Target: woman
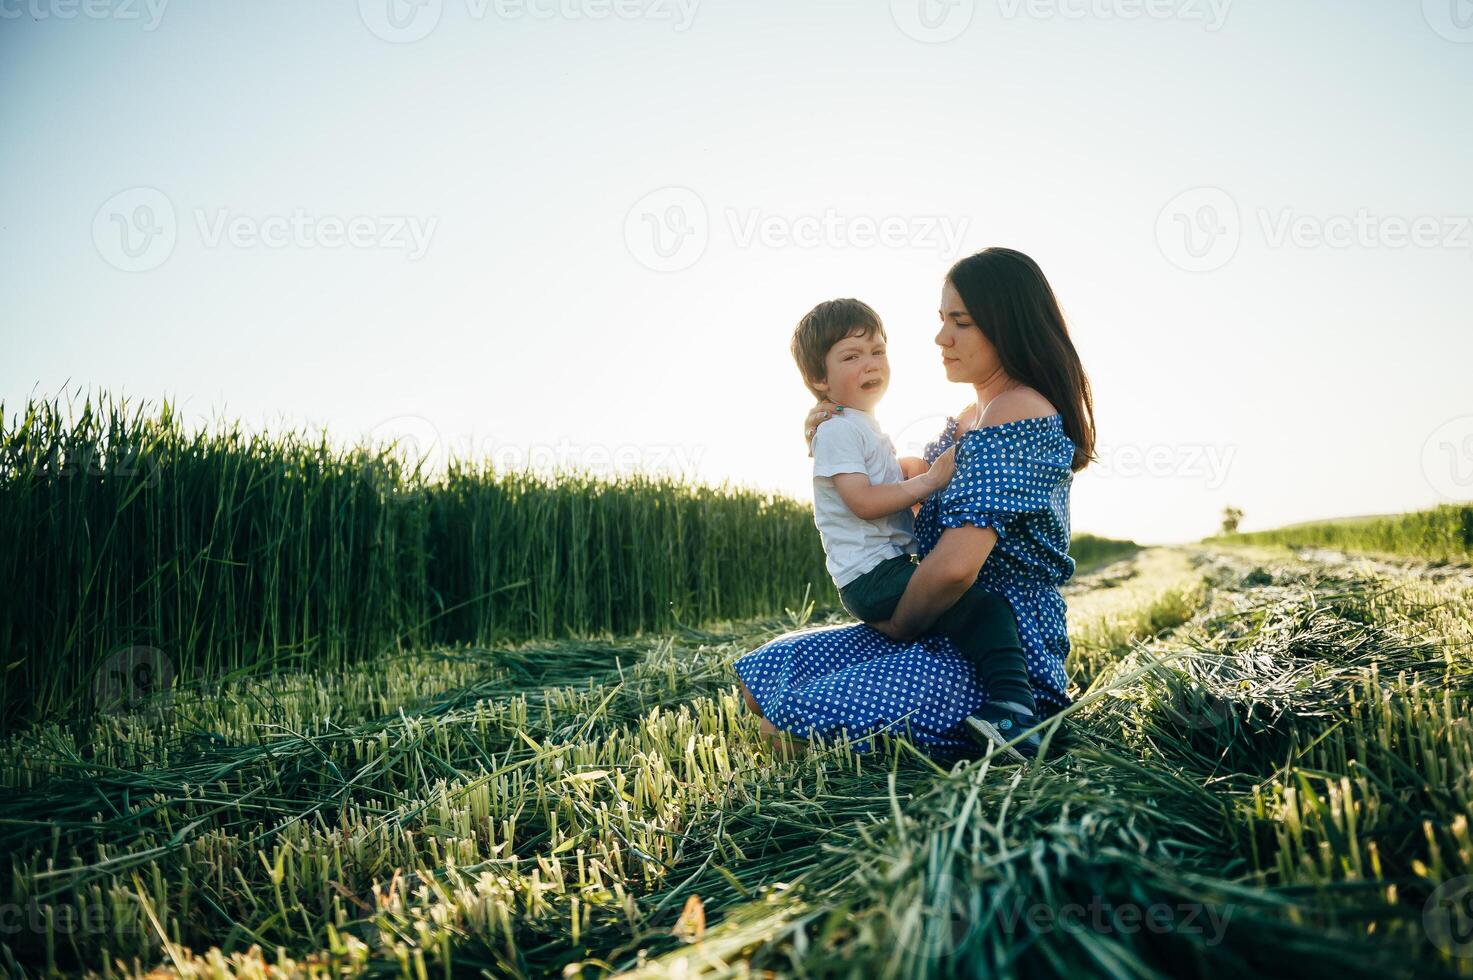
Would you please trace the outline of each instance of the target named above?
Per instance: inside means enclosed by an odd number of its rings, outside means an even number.
[[[948,487],[926,499],[915,518],[921,560],[890,620],[873,624],[806,629],[780,637],[739,659],[735,665],[748,706],[764,718],[763,731],[830,738],[847,734],[863,752],[868,736],[883,730],[903,732],[925,749],[941,756],[961,754],[971,745],[961,724],[988,702],[973,670],[947,638],[925,632],[974,582],[1007,598],[1015,614],[1040,721],[1069,705],[1064,664],[1069,650],[1064,601],[1056,588],[1070,577],[1068,494],[1073,475],[1094,459],[1095,432],[1090,388],[1051,287],[1035,262],[1018,251],[994,247],[956,263],[943,284],[938,343],[948,381],[972,384],[977,398],[924,451],[927,464],[956,444],[956,473]],[[807,433],[843,407],[821,402],[808,417]]]

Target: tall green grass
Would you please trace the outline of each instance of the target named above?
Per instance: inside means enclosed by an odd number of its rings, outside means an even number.
[[[500,471],[453,460],[445,474],[429,476],[389,446],[337,448],[325,434],[245,432],[237,422],[191,432],[167,402],[155,410],[104,395],[88,398],[77,408],[41,399],[10,415],[0,403],[0,613],[0,730],[93,702],[100,691],[114,694],[229,674],[340,666],[390,649],[434,644],[645,631],[673,625],[775,613],[809,590],[828,600],[822,549],[806,504],[740,488],[698,486],[674,477],[639,475],[613,479]]]
[[[1206,539],[1211,542],[1282,545],[1292,547],[1320,547],[1353,552],[1393,554],[1444,560],[1465,561],[1473,557],[1473,503],[1443,505],[1430,510],[1397,515],[1319,522],[1263,531],[1218,536]]]
[[[1076,533],[1071,536],[1069,552],[1076,562],[1078,571],[1083,571],[1117,559],[1122,558],[1140,551],[1140,545],[1133,541],[1106,538],[1084,533]]]

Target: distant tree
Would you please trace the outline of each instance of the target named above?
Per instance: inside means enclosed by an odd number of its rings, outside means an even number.
[[[1229,506],[1224,509],[1221,524],[1222,533],[1227,534],[1231,534],[1236,533],[1240,522],[1244,515],[1242,510],[1235,507]]]

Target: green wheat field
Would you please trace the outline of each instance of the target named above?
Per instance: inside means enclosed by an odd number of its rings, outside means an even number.
[[[840,742],[799,750],[766,744],[738,695],[732,660],[785,630],[843,622],[808,509],[784,498],[653,477],[506,474],[459,462],[432,476],[386,447],[337,448],[323,436],[186,430],[170,411],[103,399],[69,410],[45,401],[0,410],[0,707],[0,973],[10,976],[356,977],[554,976],[1473,977],[1473,505],[1150,548],[1075,535],[1079,573],[1067,586],[1074,707],[1051,730],[1046,758],[1024,767],[973,759],[941,767],[896,736],[859,755]]]

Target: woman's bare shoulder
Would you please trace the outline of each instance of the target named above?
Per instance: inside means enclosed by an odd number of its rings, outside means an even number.
[[[993,398],[988,404],[979,423],[981,427],[997,425],[1029,418],[1050,416],[1056,414],[1057,410],[1049,400],[1035,389],[1027,386],[1022,386],[1002,393]]]

